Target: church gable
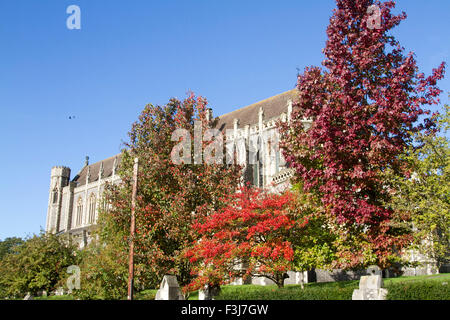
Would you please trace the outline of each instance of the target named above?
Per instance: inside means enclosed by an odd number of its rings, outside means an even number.
[[[72,181],[76,183],[78,187],[92,182],[98,181],[100,171],[102,171],[101,178],[103,179],[112,176],[115,169],[120,162],[121,154],[111,157],[93,164],[85,166],[80,172]]]

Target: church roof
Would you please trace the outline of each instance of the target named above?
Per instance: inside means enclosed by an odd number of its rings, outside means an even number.
[[[113,172],[113,168],[115,160],[117,157],[116,165],[119,164],[121,157],[121,153],[112,157],[106,159],[84,167],[81,170],[78,174],[72,181],[77,183],[78,186],[85,185],[88,177],[88,167],[90,172],[90,174],[88,183],[94,182],[98,180],[101,166],[103,162],[103,168],[102,179],[106,178],[111,176]]]
[[[234,126],[234,119],[239,119],[239,127],[241,128],[247,125],[253,125],[258,123],[258,117],[260,108],[264,109],[264,119],[267,120],[280,116],[283,112],[287,114],[288,101],[294,99],[295,89],[293,89],[261,101],[220,116],[217,128],[220,130],[232,129]],[[102,178],[106,178],[111,176],[113,172],[113,168],[116,157],[117,159],[116,165],[120,163],[121,154],[119,154],[114,156],[87,166],[83,167],[79,173],[72,181],[77,183],[77,186],[81,186],[98,180],[102,162],[103,164],[103,171]],[[90,170],[90,174],[89,181],[87,181],[88,167]]]
[[[267,120],[280,116],[284,112],[287,114],[288,101],[294,99],[295,89],[293,89],[261,101],[220,116],[217,128],[220,130],[231,129],[234,127],[234,119],[239,119],[239,127],[241,128],[248,125],[258,124],[258,116],[260,108],[263,108],[264,112],[264,119]]]

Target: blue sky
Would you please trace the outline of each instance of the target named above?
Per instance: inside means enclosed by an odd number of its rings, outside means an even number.
[[[207,97],[217,116],[293,88],[296,81],[296,68],[320,64],[323,59],[321,51],[325,44],[328,21],[335,4],[334,0],[305,1],[224,0],[131,0],[127,1],[85,0],[0,0],[0,132],[3,142],[0,163],[2,182],[0,186],[0,239],[10,236],[24,236],[36,233],[45,225],[51,167],[57,165],[70,166],[73,177],[83,165],[85,156],[89,155],[92,163],[117,154],[132,124],[146,103],[163,104],[173,97],[183,98],[188,90]],[[397,10],[405,10],[409,17],[393,32],[405,48],[416,53],[421,70],[427,74],[442,61],[450,62],[450,0],[397,0]],[[66,26],[66,8],[73,3],[81,8],[81,30],[68,30]],[[448,103],[449,75],[439,85],[444,91],[441,97],[443,103]]]

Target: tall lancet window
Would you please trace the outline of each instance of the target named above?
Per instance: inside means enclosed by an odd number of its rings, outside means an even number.
[[[251,181],[253,186],[259,188],[264,188],[263,162],[263,158],[264,154],[261,136],[256,138],[256,143],[250,144],[249,159],[250,163],[251,177]]]
[[[253,166],[253,186],[257,187],[258,188],[263,188],[264,186],[263,166],[262,161],[262,151],[260,150],[259,149],[256,155],[256,162]]]
[[[92,193],[89,199],[89,213],[88,220],[89,224],[93,224],[95,222],[96,208],[96,195],[93,193]]]
[[[58,199],[58,190],[55,188],[53,191],[52,198],[53,196],[53,204],[57,203]]]
[[[83,206],[83,202],[82,197],[79,197],[77,204],[76,219],[76,226],[81,226],[82,224]]]

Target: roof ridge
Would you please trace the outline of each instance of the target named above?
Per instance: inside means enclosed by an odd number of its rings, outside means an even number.
[[[272,100],[280,96],[294,91],[296,89],[292,89],[267,98],[251,104],[238,109],[232,111],[221,115],[220,114],[219,118],[226,116],[238,111],[241,111],[248,108],[253,107],[256,105]]]
[[[122,153],[118,153],[120,154],[117,154],[113,156],[111,156],[107,158],[96,162],[83,167],[81,170],[82,170],[87,167],[91,167],[95,165],[102,163],[100,162],[105,162],[114,158],[121,156]]]

